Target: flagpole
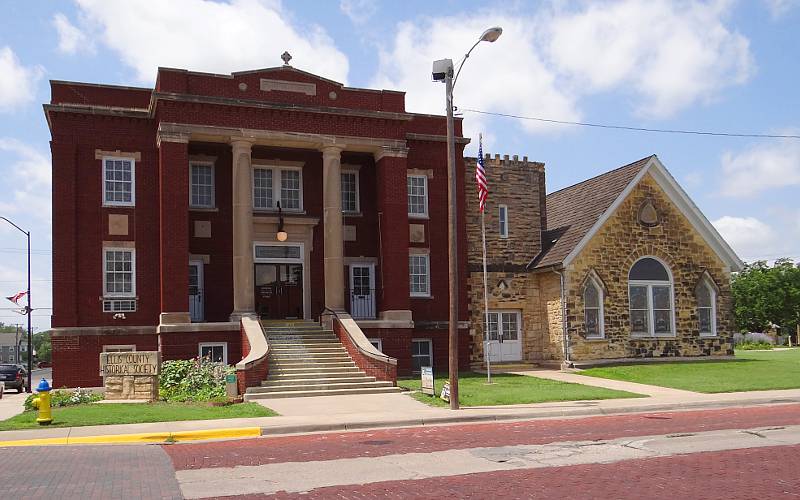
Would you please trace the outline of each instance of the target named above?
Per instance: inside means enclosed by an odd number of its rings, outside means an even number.
[[[486,251],[485,222],[484,211],[481,211],[482,246],[483,252],[483,276],[484,298],[484,343],[487,349],[486,353],[487,373],[487,383],[491,385],[491,372],[490,349],[489,329],[488,308],[488,291]]]

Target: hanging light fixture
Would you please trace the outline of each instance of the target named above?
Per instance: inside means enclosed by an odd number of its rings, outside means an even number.
[[[284,220],[282,215],[282,211],[280,201],[278,201],[277,204],[279,218],[278,229],[276,236],[277,241],[283,242],[288,239],[288,233],[284,229]]]

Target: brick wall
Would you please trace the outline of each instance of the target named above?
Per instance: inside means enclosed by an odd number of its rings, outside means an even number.
[[[199,344],[207,342],[227,342],[227,361],[230,366],[242,360],[242,343],[241,336],[238,331],[220,331],[218,332],[171,332],[159,334],[159,348],[162,353],[162,360],[188,359],[197,358],[199,354]]]
[[[53,387],[57,388],[66,387],[102,387],[103,381],[99,374],[99,357],[104,345],[135,345],[137,351],[158,351],[158,336],[154,331],[152,335],[146,334],[124,335],[93,335],[71,336],[52,336],[53,378]]]
[[[333,318],[333,330],[357,366],[369,376],[373,376],[380,381],[389,381],[396,385],[398,373],[398,369],[397,365],[370,357],[360,352],[338,319]]]

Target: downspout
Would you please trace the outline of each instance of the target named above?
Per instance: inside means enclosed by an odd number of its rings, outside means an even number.
[[[570,358],[569,337],[567,322],[567,309],[565,287],[565,279],[563,270],[559,271],[554,269],[553,272],[559,276],[560,282],[560,292],[562,320],[562,337],[564,352],[564,361],[562,364],[562,368],[572,368],[572,363]]]

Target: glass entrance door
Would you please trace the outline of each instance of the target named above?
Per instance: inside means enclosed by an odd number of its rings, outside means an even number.
[[[265,263],[256,263],[255,268],[255,296],[256,312],[264,319],[303,319],[303,281],[301,264]]]

